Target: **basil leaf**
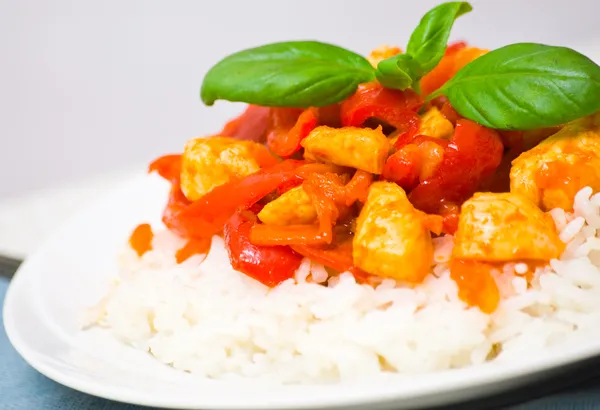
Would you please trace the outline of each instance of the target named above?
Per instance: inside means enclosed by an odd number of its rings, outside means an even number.
[[[398,54],[398,55],[385,59],[379,63],[375,74],[378,81],[385,87],[395,89],[404,90],[411,86],[415,77],[415,63],[411,56],[404,54]]]
[[[472,10],[472,6],[467,2],[448,2],[439,5],[432,9],[424,15],[416,29],[413,32],[409,40],[406,53],[412,56],[419,65],[421,70],[417,75],[422,76],[433,69],[440,61],[444,54],[452,26],[456,18]]]
[[[513,130],[525,130],[560,125],[600,110],[600,67],[587,57],[569,48],[530,43],[520,43],[503,47],[490,52],[469,63],[439,90],[430,95],[428,99],[441,95],[446,95],[454,108],[463,116],[491,128]]]
[[[294,41],[290,42],[275,43],[241,51],[226,57],[210,69],[204,78],[201,89],[201,99],[207,105],[211,105],[219,99],[265,106],[292,107],[303,108],[312,106],[319,107],[339,102],[354,93],[359,84],[373,80],[375,71],[369,62],[362,56],[337,46],[314,41]]]

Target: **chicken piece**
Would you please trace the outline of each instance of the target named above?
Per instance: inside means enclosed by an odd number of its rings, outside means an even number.
[[[435,138],[441,138],[446,139],[450,138],[454,130],[452,123],[442,115],[438,108],[432,106],[421,118],[421,125],[420,123],[418,134],[424,135]]]
[[[562,208],[568,211],[572,209],[573,200],[575,195],[582,187],[589,186],[595,191],[600,190],[600,112],[565,125],[560,131],[546,139],[532,149],[523,153],[513,161],[510,173],[510,188],[511,192],[522,194],[529,198],[544,210],[550,210],[554,208]]]
[[[433,248],[430,233],[424,223],[424,215],[416,210],[409,201],[404,190],[393,182],[376,182],[371,186],[367,200],[359,216],[353,242],[353,260],[355,265],[366,272],[375,275],[413,283],[420,283],[429,272],[433,256]]]
[[[186,197],[193,201],[198,199],[216,187],[226,183],[233,178],[241,178],[256,172],[260,169],[257,159],[264,154],[266,148],[260,144],[250,141],[242,141],[227,137],[216,136],[205,138],[194,138],[186,143],[182,157],[181,188]]]
[[[400,48],[393,46],[386,45],[382,45],[372,50],[367,58],[367,59],[375,69],[380,62],[395,55],[399,54],[402,52]]]
[[[350,127],[336,128],[321,126],[314,129],[301,143],[305,150],[305,158],[359,169],[374,174],[381,174],[386,159],[391,147],[390,143],[382,131],[381,126],[376,129]]]
[[[263,209],[258,213],[258,217],[264,224],[280,226],[302,224],[309,224],[313,222],[317,219],[316,211],[309,196],[301,185],[289,190],[274,200],[265,205]]]
[[[519,194],[511,193],[476,193],[473,197],[465,202],[462,206],[458,227],[454,241],[453,255],[456,259],[501,262],[517,260],[528,260],[547,261],[560,256],[565,246],[560,240],[551,217],[543,212],[528,198]]]

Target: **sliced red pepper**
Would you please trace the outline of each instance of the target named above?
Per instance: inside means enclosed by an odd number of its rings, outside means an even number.
[[[460,207],[454,204],[448,203],[444,203],[440,206],[439,211],[440,214],[443,218],[443,225],[442,232],[450,235],[454,235],[458,228],[459,219],[460,215]]]
[[[486,50],[470,47],[466,47],[466,44],[456,44],[458,45],[448,47],[443,58],[436,67],[422,78],[420,83],[422,95],[427,95],[438,89],[454,76],[460,69],[473,60],[484,54]]]
[[[154,235],[151,226],[148,224],[141,224],[135,228],[130,237],[129,242],[132,249],[136,252],[139,257],[143,256],[144,254],[152,249],[152,242]]]
[[[435,171],[443,159],[444,151],[448,144],[447,140],[421,135],[416,135],[409,139],[396,141],[396,145],[399,150],[388,158],[384,167],[383,174],[383,179],[395,182],[406,190],[409,191],[415,188],[418,184],[431,176]],[[399,144],[402,142],[406,143],[403,145]]]
[[[416,144],[408,144],[401,148],[387,159],[383,169],[382,175],[383,179],[396,183],[407,191],[414,189],[419,183],[419,178],[421,171],[422,163],[422,159],[420,150]]]
[[[162,220],[167,228],[178,235],[184,237],[189,237],[189,230],[185,223],[181,221],[181,213],[192,203],[185,196],[180,187],[181,155],[166,155],[152,162],[149,167],[149,172],[156,172],[162,177],[172,184],[167,203],[163,211]]]
[[[400,129],[396,137],[396,141],[394,143],[394,148],[397,149],[411,142],[418,134],[420,127],[421,121],[421,117],[415,113],[408,117],[404,127]]]
[[[423,99],[416,93],[410,89],[403,91],[389,89],[384,87],[377,83],[362,84],[356,93],[343,102],[341,108],[341,121],[343,126],[348,126],[361,127],[369,118],[376,118],[385,122],[398,129],[405,130],[423,104]]]
[[[272,108],[271,113],[270,128],[268,132],[267,141],[270,150],[278,156],[286,158],[291,156],[301,148],[300,143],[317,125],[318,119],[318,111],[314,108],[309,108],[303,111],[301,110],[286,108]]]
[[[331,243],[333,236],[333,227],[337,221],[341,216],[345,215],[348,211],[346,204],[346,188],[340,176],[334,173],[315,173],[308,176],[302,185],[304,190],[310,197],[318,217],[321,237],[323,237],[326,243]]]
[[[201,238],[214,235],[220,232],[224,224],[237,210],[249,208],[283,184],[295,178],[295,171],[304,161],[287,160],[272,167],[263,169],[240,180],[232,181],[217,187],[181,211],[178,216],[179,221],[186,229],[189,237]]]
[[[362,170],[357,170],[351,179],[345,187],[346,201],[345,205],[350,206],[357,201],[364,203],[366,202],[367,197],[370,186],[372,183],[374,178],[373,174],[367,172]]]
[[[345,241],[338,244],[326,247],[303,245],[293,245],[290,247],[303,256],[334,270],[341,273],[348,271],[352,273],[359,282],[365,282],[369,275],[355,266],[353,261],[352,248],[352,241]]]
[[[404,144],[402,144],[398,140],[394,146],[399,149],[408,144],[413,144],[418,146],[425,142],[432,142],[445,148],[448,146],[448,140],[443,139],[424,135],[421,134],[417,134],[408,139],[404,140]]]
[[[327,106],[318,108],[318,124],[321,125],[328,126],[333,128],[337,128],[341,127],[341,104],[334,104]]]
[[[464,41],[457,41],[455,42],[447,45],[446,52],[445,50],[445,55],[451,55],[467,47],[467,43]]]
[[[300,166],[296,169],[295,177],[286,182],[280,186],[277,190],[278,195],[281,195],[291,189],[301,185],[305,179],[312,175],[316,173],[340,173],[344,172],[344,168],[332,164],[316,163],[307,163]]]
[[[270,111],[270,108],[253,105],[249,105],[245,111],[241,115],[227,123],[223,129],[218,135],[229,137],[242,140],[248,140],[258,142],[264,142],[266,138],[267,125]]]
[[[152,162],[149,166],[148,173],[157,172],[161,177],[174,184],[178,185],[180,181],[181,167],[181,161],[182,157],[181,154],[173,154],[160,157]]]
[[[185,196],[181,190],[179,184],[173,184],[170,191],[168,201],[163,211],[162,220],[166,227],[171,231],[182,237],[189,237],[188,229],[182,221],[180,217],[181,212],[187,208],[191,203]]]
[[[295,177],[285,182],[278,187],[276,191],[278,196],[282,195],[286,192],[301,185],[303,181],[304,180],[300,177],[296,175]]]
[[[443,223],[442,232],[450,235],[454,235],[458,229],[459,220],[460,214],[458,213],[450,213],[443,215]]]
[[[442,162],[437,167],[431,177],[422,182],[410,193],[409,198],[416,208],[428,213],[438,214],[442,205],[448,202],[456,204],[461,204],[475,192],[483,181],[496,170],[502,159],[503,149],[502,141],[496,131],[486,128],[470,120],[462,119],[457,122],[454,135],[445,150]]]
[[[455,127],[457,122],[461,117],[454,109],[450,103],[449,101],[445,101],[442,105],[440,111],[443,116],[454,125]]]
[[[321,228],[317,225],[294,225],[282,226],[259,224],[255,224],[252,228],[250,234],[250,239],[253,244],[266,246],[283,245],[317,245],[326,243],[326,239],[321,233]]]
[[[224,227],[224,239],[233,268],[253,278],[270,287],[276,286],[283,281],[293,277],[302,260],[302,256],[295,252],[288,246],[260,246],[250,243],[250,230],[254,224],[253,220],[239,213],[235,213],[226,223]]]

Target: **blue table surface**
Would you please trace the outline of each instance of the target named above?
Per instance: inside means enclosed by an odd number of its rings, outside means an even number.
[[[87,409],[110,410],[148,410],[149,408],[110,401],[88,395],[63,386],[45,377],[29,366],[17,353],[8,341],[2,320],[0,316],[0,410],[27,410],[31,409],[42,410],[83,410]],[[600,376],[564,391],[560,391],[522,404],[510,407],[521,410],[558,409],[564,410],[581,409],[600,409]],[[495,402],[487,401],[458,406],[457,408],[469,408],[478,409],[494,407]],[[0,306],[3,306],[5,292],[8,286],[8,280],[0,278]]]

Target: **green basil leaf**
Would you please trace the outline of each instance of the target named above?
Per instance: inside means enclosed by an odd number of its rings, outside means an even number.
[[[413,32],[409,40],[406,53],[412,56],[419,65],[422,71],[417,75],[422,76],[433,69],[440,61],[444,54],[452,26],[456,18],[472,10],[472,6],[467,2],[448,2],[439,5],[432,9],[424,15],[416,29]]]
[[[385,87],[395,89],[404,90],[413,85],[413,81],[416,77],[415,70],[415,63],[411,56],[404,54],[398,54],[398,55],[385,59],[379,63],[375,74],[378,81]]]
[[[454,108],[463,116],[491,128],[513,130],[525,130],[559,125],[590,114],[600,110],[600,67],[587,57],[569,48],[530,43],[520,43],[503,47],[490,52],[469,63],[439,90],[428,96],[428,100],[441,94],[446,95]]]
[[[266,45],[238,52],[225,58],[211,68],[204,78],[201,89],[201,99],[207,105],[211,105],[219,99],[265,106],[292,107],[303,108],[313,106],[324,106],[339,102],[352,94],[360,83],[371,81],[375,78],[375,71],[369,62],[362,56],[337,46],[314,41],[294,41]]]

